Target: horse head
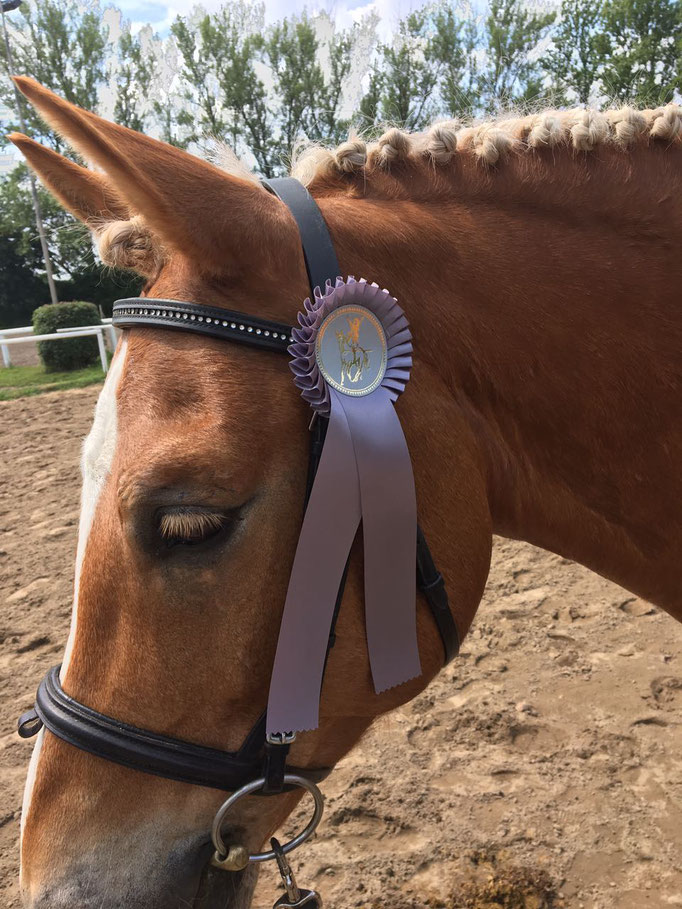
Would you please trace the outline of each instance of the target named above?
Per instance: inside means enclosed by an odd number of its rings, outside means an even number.
[[[306,474],[309,417],[281,356],[193,334],[140,325],[122,333],[81,457],[83,482],[72,623],[59,678],[66,694],[104,715],[142,729],[224,751],[237,751],[264,711],[288,579],[301,521]],[[134,269],[146,279],[145,296],[197,302],[291,325],[309,291],[298,228],[287,207],[241,168],[228,173],[187,153],[74,107],[28,79],[16,82],[45,118],[97,171],[89,170],[19,134],[12,138],[50,191],[91,230],[105,262]],[[24,802],[22,830],[22,889],[31,909],[200,906],[243,907],[250,905],[256,871],[228,872],[211,867],[210,821],[226,795],[218,790],[154,776],[94,756],[43,730],[33,753]],[[447,445],[442,444],[440,471],[428,438],[425,416],[429,396],[429,422],[453,440],[459,420],[431,365],[415,363],[412,392],[399,407],[414,461],[417,489],[430,538],[452,590],[462,634],[473,616],[486,578],[491,532],[481,476],[465,431],[458,458],[471,490],[466,496],[446,489]],[[356,542],[323,689],[319,729],[299,737],[290,759],[299,768],[333,767],[378,716],[417,695],[443,664],[442,641],[422,601],[417,614],[423,676],[378,695],[371,684],[364,629],[361,558]],[[277,797],[244,799],[230,816],[226,834],[255,852],[290,814],[301,793],[285,792]],[[367,271],[372,262],[354,259],[354,243],[343,233],[351,202],[343,185],[333,180],[316,192],[346,273]],[[470,530],[453,549],[445,546],[456,516]],[[387,271],[376,252],[376,274]]]

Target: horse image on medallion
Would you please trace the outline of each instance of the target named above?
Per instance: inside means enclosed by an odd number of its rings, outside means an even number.
[[[351,384],[357,384],[362,377],[364,370],[369,368],[370,362],[369,354],[372,353],[372,349],[366,349],[360,344],[359,337],[360,328],[365,316],[354,318],[347,317],[349,328],[348,332],[337,331],[336,335],[339,346],[341,365],[340,385],[344,387],[346,377]]]

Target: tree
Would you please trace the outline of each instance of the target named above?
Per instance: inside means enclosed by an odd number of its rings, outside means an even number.
[[[14,64],[17,72],[31,76],[69,101],[89,110],[96,110],[98,105],[98,90],[105,77],[105,60],[108,31],[102,24],[100,10],[91,8],[83,12],[77,0],[49,0],[36,5],[24,3],[11,22]],[[30,135],[64,153],[66,149],[64,143],[44,122],[30,105],[24,105],[27,128]],[[5,77],[0,84],[0,99],[10,110],[14,109],[15,100],[5,60],[3,64]],[[12,122],[10,129],[16,129],[18,124]]]
[[[360,109],[363,125],[389,122],[410,129],[422,128],[435,114],[439,106],[437,91],[442,73],[447,69],[455,81],[459,65],[463,59],[460,38],[461,23],[457,21],[451,9],[438,9],[430,6],[408,16],[399,23],[398,31],[391,43],[381,45],[378,50],[378,59],[370,79],[369,88],[361,103]]]
[[[682,4],[677,0],[606,0],[603,11],[604,31],[600,46],[606,61],[602,78],[603,91],[610,98],[653,106],[671,101],[676,90],[682,89]]]
[[[149,106],[148,96],[156,72],[156,60],[145,53],[140,36],[134,36],[128,31],[124,31],[119,39],[118,46],[118,64],[115,75],[117,91],[114,109],[114,121],[137,131],[143,131],[149,116]]]
[[[584,106],[588,105],[599,82],[600,73],[604,64],[602,0],[563,0],[558,25],[552,36],[552,46],[541,62],[552,79],[558,102],[566,102],[571,94],[575,94],[579,103]]]
[[[325,48],[329,63],[327,76],[323,71],[321,63],[321,45],[311,20],[304,15],[298,19],[292,18],[274,26],[269,36],[260,43],[262,59],[272,71],[274,81],[271,111],[276,127],[277,142],[274,150],[278,165],[289,156],[298,139],[326,142],[338,141],[347,131],[349,123],[340,119],[340,108],[344,83],[351,67],[352,39],[349,34],[334,34]]]
[[[419,11],[409,15],[399,23],[398,32],[392,44],[382,46],[383,92],[381,103],[382,119],[409,128],[420,128],[432,117],[434,108],[432,101],[443,60],[434,50],[430,33],[430,17],[427,11]],[[456,43],[456,33],[451,33],[449,37]]]
[[[539,61],[532,58],[531,54],[548,32],[556,17],[554,12],[538,13],[531,10],[520,0],[491,0],[485,25],[482,43],[485,54],[485,63],[479,78],[479,82],[483,105],[488,112],[494,112],[498,107],[528,102],[542,92],[542,76]]]
[[[40,246],[35,226],[26,165],[19,165],[0,181],[0,326],[28,325],[31,313],[36,306],[50,301]],[[101,264],[96,261],[89,232],[85,226],[75,221],[47,191],[38,187],[46,236],[57,280],[58,293],[61,300],[84,299],[101,305],[110,314],[112,301],[118,297],[134,295],[142,284],[137,276],[125,273],[103,272]]]
[[[100,101],[119,123],[148,132],[178,146],[200,152],[203,139],[208,135],[228,144],[266,177],[282,173],[298,140],[338,144],[353,124],[372,134],[389,121],[413,129],[424,128],[434,117],[478,116],[545,95],[550,87],[560,102],[587,104],[597,96],[655,104],[668,100],[682,87],[682,0],[562,0],[559,18],[521,0],[488,0],[488,7],[477,3],[478,19],[466,0],[434,0],[400,21],[393,40],[376,45],[376,16],[349,31],[339,33],[326,15],[290,17],[266,28],[263,3],[232,0],[215,13],[198,12],[175,19],[169,36],[161,39],[148,28],[134,36],[124,22],[121,37],[114,44],[103,22],[99,0],[40,0],[40,4],[26,5],[10,23],[18,70],[33,76],[71,102],[96,111]],[[37,249],[25,171],[22,167],[0,183],[0,279],[10,288],[15,274],[26,289],[25,299],[44,302],[44,275]],[[125,293],[125,287],[111,288],[112,274],[101,277],[88,234],[41,189],[49,247],[63,294],[96,301]],[[65,154],[71,153],[34,112],[28,110],[28,133]],[[0,84],[0,100],[14,109],[6,65]]]
[[[50,301],[50,297],[46,281],[40,277],[35,268],[35,256],[25,257],[18,249],[19,244],[17,239],[0,233],[0,327],[7,328],[23,326],[30,324],[31,314],[36,307]],[[36,243],[38,253],[41,248]],[[38,255],[39,265],[42,261]]]
[[[463,10],[459,17],[453,7],[438,10],[434,18],[435,35],[431,45],[431,52],[441,65],[443,75],[441,79],[440,92],[444,112],[451,117],[464,116],[472,116],[480,106],[479,77],[479,64],[477,53],[480,40],[477,22],[470,10]]]
[[[284,169],[284,162],[300,138],[316,141],[338,141],[347,130],[349,124],[339,116],[345,80],[350,72],[353,43],[351,33],[333,34],[323,47],[308,16],[286,19],[276,24],[266,33],[255,27],[251,7],[236,4],[224,7],[217,13],[203,16],[196,24],[178,17],[171,29],[182,59],[183,98],[187,109],[177,115],[177,122],[188,127],[192,120],[190,110],[195,110],[193,131],[188,136],[190,142],[197,142],[206,134],[228,143],[235,151],[253,154],[259,171],[265,176],[273,176]],[[272,84],[268,89],[257,72],[270,71]],[[328,66],[325,74],[321,62],[323,49]]]
[[[265,87],[256,74],[255,67],[263,41],[250,30],[246,9],[239,6],[225,6],[218,13],[203,16],[195,25],[179,17],[171,27],[184,66],[181,72],[185,88],[183,96],[187,106],[186,111],[178,115],[179,125],[193,128],[187,138],[194,143],[207,134],[220,141],[228,142],[234,150],[249,147],[263,173],[272,176],[272,124],[267,104]],[[187,116],[191,107],[197,112],[194,118]]]

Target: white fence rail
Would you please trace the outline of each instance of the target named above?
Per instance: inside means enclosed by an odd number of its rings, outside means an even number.
[[[107,332],[112,352],[116,349],[117,341],[117,331],[112,324],[111,318],[104,318],[101,326],[80,326],[57,329],[57,334],[40,336],[34,335],[32,326],[28,326],[6,329],[0,329],[0,350],[2,354],[3,366],[8,368],[12,365],[9,345],[13,343],[14,339],[19,338],[19,342],[28,341],[44,340],[50,338],[56,339],[63,336],[76,337],[85,335],[74,335],[73,332],[87,332],[94,335],[93,329],[97,332],[98,342],[100,346],[101,334],[103,330]]]
[[[6,366],[11,366],[11,359],[7,349],[7,358],[5,358],[5,349],[12,345],[35,341],[55,340],[91,336],[96,336],[103,371],[106,375],[108,368],[108,363],[103,334],[106,326],[92,326],[80,328],[58,330],[58,332],[40,335],[32,335],[18,336],[19,329],[11,329],[0,332],[0,343],[3,348],[3,360]],[[3,338],[9,333],[13,336]]]
[[[117,329],[111,324],[112,320],[110,319],[102,319],[102,324],[109,337],[109,341],[112,352],[115,351],[118,339],[117,333]],[[57,332],[61,333],[77,329],[69,328],[58,328]],[[89,326],[83,326],[84,328]]]

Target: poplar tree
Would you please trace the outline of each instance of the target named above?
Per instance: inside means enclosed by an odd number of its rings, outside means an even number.
[[[262,61],[272,69],[274,83],[270,112],[273,120],[274,138],[270,168],[277,169],[287,159],[299,139],[304,138],[310,141],[332,143],[344,138],[348,130],[349,123],[341,118],[340,113],[344,84],[351,67],[352,37],[349,33],[334,34],[325,49],[328,61],[326,76],[322,67],[320,42],[311,20],[305,15],[300,18],[285,20],[273,28],[269,36],[260,43]]]
[[[137,131],[144,131],[146,123],[148,122],[152,106],[149,102],[148,96],[156,71],[155,59],[146,54],[139,36],[134,36],[128,31],[124,31],[118,42],[118,64],[115,75],[116,87],[116,99],[114,109],[114,121]]]
[[[576,99],[583,107],[589,104],[595,91],[599,86],[600,75],[604,64],[603,13],[601,0],[563,0],[558,23],[552,35],[552,46],[541,62],[551,78],[557,103],[566,103]]]
[[[543,13],[532,10],[521,0],[491,0],[485,22],[482,44],[485,62],[480,75],[479,83],[483,106],[487,112],[493,112],[500,107],[523,104],[538,98],[543,92],[541,64],[530,55],[547,34],[556,17],[554,12]]]
[[[36,5],[25,3],[16,11],[8,24],[16,72],[31,76],[69,101],[88,110],[95,110],[98,105],[98,90],[105,77],[105,64],[108,30],[103,26],[97,10],[82,10],[77,0],[49,0]],[[28,130],[31,136],[63,153],[67,151],[65,144],[44,122],[30,105],[24,104],[24,113]],[[2,56],[5,77],[0,84],[0,100],[13,112],[15,103],[6,62]],[[9,129],[17,129],[17,123],[12,122]]]
[[[653,106],[669,102],[674,96],[675,90],[682,90],[682,4],[677,0],[605,0],[603,10],[604,32],[600,45],[604,60],[602,87],[607,98]]]
[[[472,116],[480,107],[480,64],[477,53],[480,40],[478,25],[470,10],[458,15],[454,7],[449,7],[437,9],[434,19],[435,34],[431,44],[431,52],[441,64],[440,100],[444,114],[451,117]]]
[[[399,23],[398,31],[392,43],[381,46],[382,89],[380,107],[380,115],[383,120],[413,129],[422,127],[434,114],[434,92],[437,86],[441,69],[444,62],[434,48],[431,17],[427,10],[411,13]],[[455,30],[448,37],[452,39],[452,46],[447,50],[454,50],[457,42],[457,34]]]

